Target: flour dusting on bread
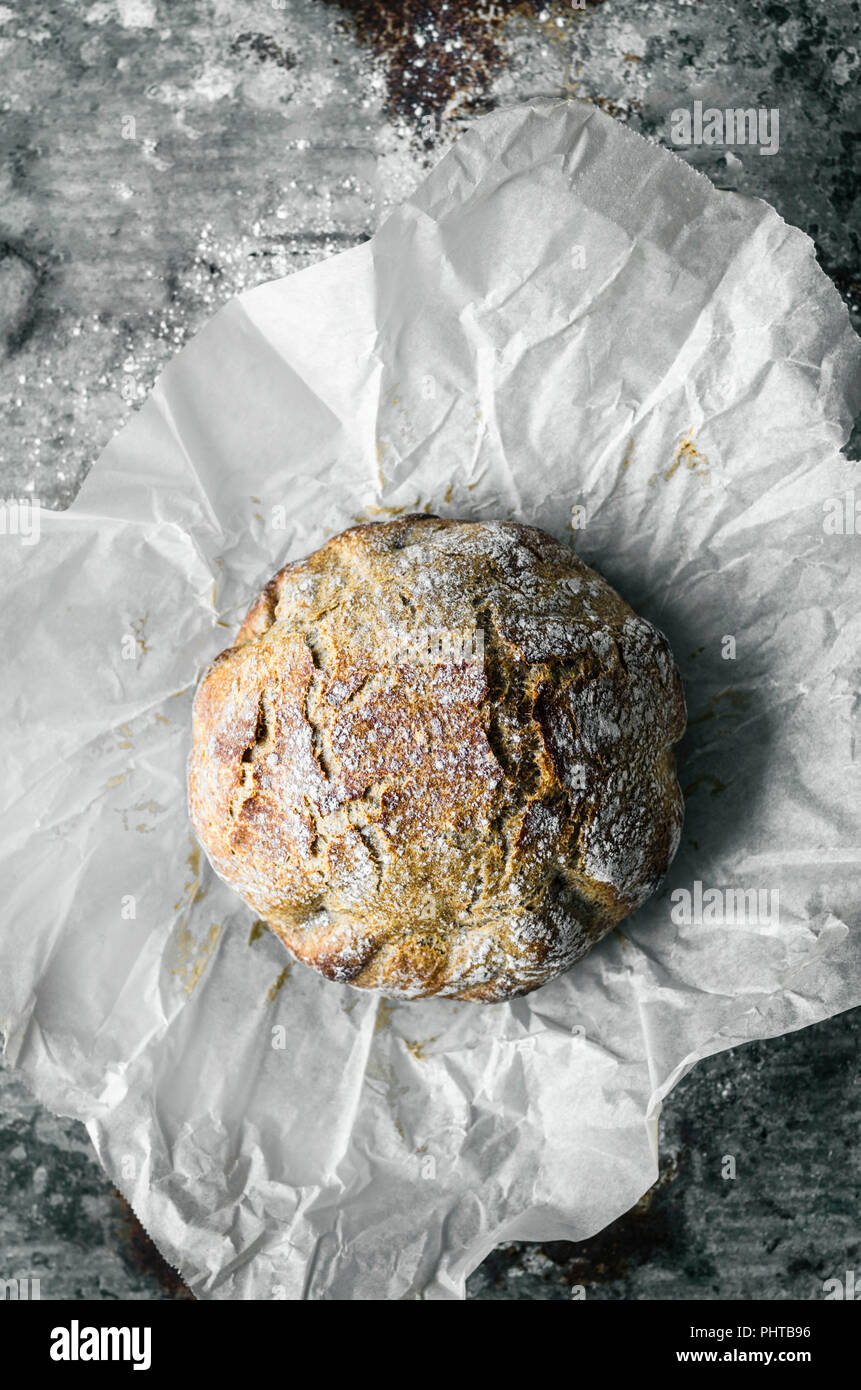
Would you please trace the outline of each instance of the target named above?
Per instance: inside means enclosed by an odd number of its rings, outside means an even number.
[[[423,514],[352,528],[278,573],[251,607],[234,645],[211,664],[196,695],[188,799],[194,828],[217,872],[267,921],[297,957],[333,979],[407,999],[431,995],[494,1002],[525,993],[564,971],[655,889],[678,846],[683,808],[671,749],[685,728],[682,687],[665,638],[564,546],[537,529],[513,523],[449,521]]]

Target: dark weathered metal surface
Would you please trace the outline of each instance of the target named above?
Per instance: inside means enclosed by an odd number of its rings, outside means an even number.
[[[670,111],[699,97],[713,105],[778,107],[781,152],[701,146],[684,153],[718,184],[764,197],[815,238],[820,260],[859,315],[857,184],[859,9],[857,0],[721,3],[716,0],[606,0],[582,10],[571,3],[344,0],[97,0],[79,5],[8,0],[0,16],[0,496],[38,496],[46,506],[68,506],[91,463],[179,347],[233,293],[363,241],[445,147],[478,113],[532,97],[577,96],[589,99],[644,133],[668,143]],[[858,1018],[858,1011],[792,1037],[751,1045],[702,1064],[672,1092],[662,1124],[663,1175],[657,1187],[635,1211],[585,1245],[518,1246],[496,1252],[469,1281],[473,1298],[566,1298],[581,1284],[590,1298],[820,1298],[823,1280],[861,1267],[857,1213],[861,1180]],[[83,1129],[35,1106],[18,1079],[0,1070],[0,1276],[41,1276],[43,1297],[158,1298],[182,1295],[98,1169]],[[736,1179],[719,1176],[726,1153],[736,1157]]]

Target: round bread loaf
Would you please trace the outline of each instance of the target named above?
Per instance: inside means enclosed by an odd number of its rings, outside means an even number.
[[[350,528],[276,574],[253,605],[233,646],[213,661],[196,694],[188,798],[194,828],[216,872],[267,922],[297,958],[332,979],[406,1000],[431,995],[492,1003],[531,991],[566,969],[654,891],[677,849],[684,810],[671,746],[685,730],[685,708],[680,679],[665,638],[567,548],[539,529],[512,523],[455,521],[422,514]]]

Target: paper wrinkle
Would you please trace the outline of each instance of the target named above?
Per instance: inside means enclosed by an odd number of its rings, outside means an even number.
[[[314,405],[322,411],[334,427],[340,430],[345,423],[337,411],[324,397],[316,386],[303,375],[295,361],[288,361],[269,339],[257,320],[251,316],[247,308],[240,300],[235,301],[236,312],[242,314],[244,329],[250,332],[263,347],[266,353],[272,356],[286,372],[287,377],[299,383]]]
[[[469,304],[460,310],[458,317],[473,352],[478,400],[481,411],[481,430],[477,435],[467,469],[468,476],[474,476],[487,442],[496,443],[498,447],[495,456],[497,468],[503,472],[498,484],[501,499],[516,511],[521,510],[523,501],[515,476],[515,469],[505,451],[503,435],[496,417],[495,393],[488,364],[492,351],[471,311],[473,306]]]
[[[0,688],[6,788],[0,1014],[8,1055],[47,1105],[84,1120],[102,1164],[199,1298],[461,1299],[467,1273],[502,1239],[584,1239],[630,1208],[657,1176],[657,1121],[665,1096],[701,1057],[810,1024],[861,1003],[861,854],[847,780],[861,593],[852,537],[825,537],[821,503],[852,488],[856,470],[837,453],[861,390],[859,351],[837,292],[817,266],[811,242],[762,202],[715,191],[704,176],[581,102],[513,108],[479,120],[366,245],[231,300],[168,366],[144,406],[105,450],[68,515],[46,517],[40,547],[0,536],[0,568],[13,597],[4,614],[15,679]],[[657,896],[564,977],[511,1004],[390,1003],[323,980],[291,959],[196,853],[187,820],[185,780],[193,689],[266,578],[337,530],[390,508],[540,525],[575,548],[666,633],[684,676],[691,723],[679,756],[688,809],[680,852]],[[675,926],[672,892],[702,888],[780,891],[777,921]],[[139,596],[148,649],[126,664],[118,639]],[[571,505],[586,506],[586,529],[571,533]],[[734,663],[720,656],[727,627],[739,645]],[[582,245],[586,265],[566,271],[572,247]]]
[[[160,378],[155,384],[146,405],[150,404],[168,430],[182,458],[189,479],[194,486],[196,497],[200,500],[202,512],[217,537],[224,537],[225,529],[203,485],[202,479],[184,443],[181,431],[177,427],[163,384]],[[168,522],[169,518],[162,516],[161,520]],[[198,545],[198,554],[203,555]]]

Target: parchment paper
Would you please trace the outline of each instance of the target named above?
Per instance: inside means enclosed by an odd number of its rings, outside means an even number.
[[[657,1177],[656,1130],[662,1099],[697,1059],[748,1040],[803,1027],[861,1002],[861,852],[855,760],[861,620],[857,537],[825,525],[856,476],[839,452],[859,397],[859,349],[836,291],[816,265],[811,242],[763,203],[727,193],[584,103],[515,107],[477,122],[367,244],[230,301],[165,370],[144,407],[102,454],[68,513],[43,513],[39,544],[3,536],[2,883],[0,1014],[9,1056],[49,1107],[84,1120],[106,1171],[199,1298],[461,1298],[465,1276],[500,1240],[586,1238],[630,1207]],[[511,1005],[381,1002],[377,996],[328,983],[296,963],[210,870],[191,838],[184,793],[192,694],[206,662],[229,642],[250,598],[275,569],[350,523],[401,508],[472,518],[518,518],[566,539],[669,637],[684,678],[691,722],[679,763],[688,810],[681,848],[659,895],[564,977]],[[778,891],[779,919],[679,923],[674,889]],[[572,506],[585,508],[585,525],[571,531]]]

